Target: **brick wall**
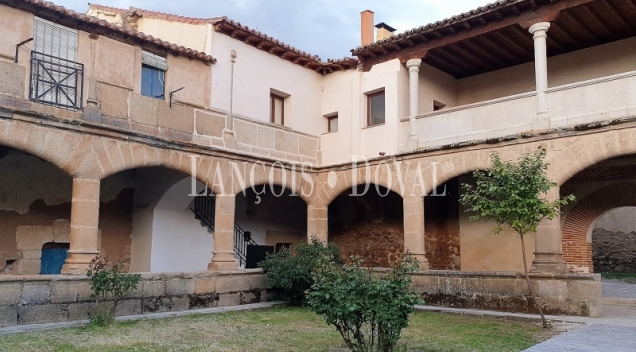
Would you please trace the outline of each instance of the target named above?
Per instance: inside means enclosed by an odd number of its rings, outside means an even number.
[[[592,273],[594,269],[591,240],[588,236],[588,231],[595,220],[611,209],[628,206],[636,206],[636,183],[628,182],[622,182],[609,185],[601,188],[580,199],[575,204],[565,217],[562,227],[563,256],[570,267],[576,270],[588,270]]]

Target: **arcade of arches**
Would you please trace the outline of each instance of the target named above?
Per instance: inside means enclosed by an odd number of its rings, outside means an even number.
[[[565,209],[562,218],[544,223],[528,245],[534,270],[541,272],[594,272],[594,238],[603,236],[600,231],[593,231],[597,220],[613,209],[634,206],[636,197],[636,133],[632,122],[598,127],[594,132],[576,130],[490,144],[401,155],[399,159],[371,160],[368,174],[348,167],[313,169],[306,178],[282,164],[260,164],[250,180],[249,171],[242,175],[247,184],[235,184],[229,175],[236,171],[231,162],[249,164],[261,161],[251,156],[240,157],[206,152],[205,148],[189,149],[177,146],[163,147],[80,132],[82,127],[55,130],[27,122],[1,120],[0,161],[0,272],[6,274],[33,274],[42,271],[42,251],[51,249],[44,244],[58,243],[70,246],[63,272],[79,274],[98,252],[123,263],[133,271],[197,271],[238,268],[233,241],[237,223],[251,233],[256,244],[271,247],[291,246],[312,237],[341,244],[346,255],[362,255],[370,266],[387,266],[405,249],[419,258],[423,269],[478,271],[519,271],[522,267],[517,239],[513,234],[491,235],[489,224],[468,222],[468,216],[457,202],[462,183],[471,182],[471,171],[488,167],[488,157],[494,150],[506,158],[512,158],[541,146],[548,150],[549,176],[560,185],[560,195],[574,194],[578,201]],[[213,231],[192,214],[192,188],[199,194],[205,187],[207,183],[216,203]],[[275,187],[260,196],[262,203],[254,204],[256,185],[267,184],[271,176],[277,184],[288,179],[287,189]],[[354,187],[367,182],[371,185],[368,195],[348,197]],[[447,191],[445,197],[424,197],[435,183]],[[189,175],[194,165],[196,178],[194,186]],[[625,240],[635,231],[624,230]],[[452,168],[438,168],[448,162]],[[273,194],[285,194],[280,199]]]

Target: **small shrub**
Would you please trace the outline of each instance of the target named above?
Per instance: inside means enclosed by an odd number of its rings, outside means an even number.
[[[92,319],[91,323],[101,326],[109,325],[114,322],[116,308],[119,302],[128,294],[137,287],[142,275],[136,274],[125,273],[121,271],[121,263],[108,267],[108,259],[98,256],[90,262],[86,275],[91,281],[92,297],[96,299],[98,310],[97,316]],[[104,305],[107,298],[113,303],[111,307]]]
[[[310,290],[313,283],[312,272],[321,257],[325,256],[334,262],[341,263],[340,251],[334,243],[330,243],[326,246],[314,238],[311,243],[302,243],[297,246],[294,254],[286,248],[274,254],[269,254],[265,260],[258,264],[264,271],[270,292],[278,299],[288,302],[293,305],[304,305],[306,301],[305,298],[305,291]]]
[[[388,352],[406,348],[397,344],[403,329],[408,326],[408,315],[414,311],[414,305],[423,303],[420,297],[411,287],[411,273],[420,269],[417,260],[408,255],[403,255],[402,259],[389,273],[376,275],[370,269],[361,267],[362,260],[354,258],[351,264],[342,265],[331,261],[325,257],[321,259],[313,274],[314,283],[307,297],[308,304],[314,312],[325,317],[327,323],[334,326],[343,338],[348,348],[354,352]]]

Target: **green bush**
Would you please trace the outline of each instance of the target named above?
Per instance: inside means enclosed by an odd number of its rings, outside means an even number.
[[[260,262],[259,265],[264,271],[269,291],[275,298],[288,302],[293,305],[305,305],[305,291],[309,290],[313,283],[312,272],[320,257],[326,256],[333,262],[341,263],[340,251],[333,242],[326,246],[314,238],[311,243],[301,243],[295,249],[295,255],[286,248],[274,254],[269,254],[264,261]]]
[[[362,260],[354,259],[351,264],[340,265],[323,256],[313,273],[314,283],[307,297],[308,304],[314,312],[325,317],[327,323],[334,326],[343,338],[348,348],[354,352],[386,352],[395,351],[403,329],[408,326],[408,315],[414,311],[414,305],[423,303],[420,297],[411,287],[411,273],[420,269],[417,260],[407,255],[403,255],[402,259],[389,273],[375,274],[370,269],[361,267]]]
[[[137,287],[142,275],[136,274],[125,273],[121,271],[121,264],[117,264],[109,267],[107,259],[97,256],[90,263],[86,274],[91,280],[92,297],[96,299],[98,307],[97,316],[91,320],[95,325],[111,325],[114,321],[116,308],[118,304],[124,297]],[[113,302],[112,306],[104,306],[107,299]]]

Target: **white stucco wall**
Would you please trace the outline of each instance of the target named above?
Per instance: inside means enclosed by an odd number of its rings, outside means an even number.
[[[195,220],[193,212],[189,210],[164,209],[156,208],[154,212],[151,272],[180,272],[205,271],[212,258],[213,244],[213,234],[208,232],[206,228],[202,227],[199,221]]]
[[[213,69],[212,92],[212,106],[223,111],[230,111],[231,51],[235,49],[237,56],[234,72],[234,95],[233,110],[235,114],[266,122],[270,122],[270,93],[272,89],[291,95],[285,99],[285,126],[303,132],[313,134],[320,134],[326,130],[321,112],[321,99],[322,75],[314,71],[280,58],[221,33],[214,32],[212,39],[212,55],[218,60]]]
[[[595,223],[594,228],[597,229],[603,229],[612,232],[622,232],[626,234],[636,232],[636,207],[623,207],[610,211],[598,219]]]
[[[133,272],[174,272],[205,271],[212,257],[213,245],[213,235],[195,219],[194,214],[190,209],[194,197],[188,196],[191,192],[191,180],[188,176],[168,189],[156,205],[136,208],[133,214],[133,227],[131,251],[131,268]],[[203,185],[197,181],[197,193],[203,189]]]

